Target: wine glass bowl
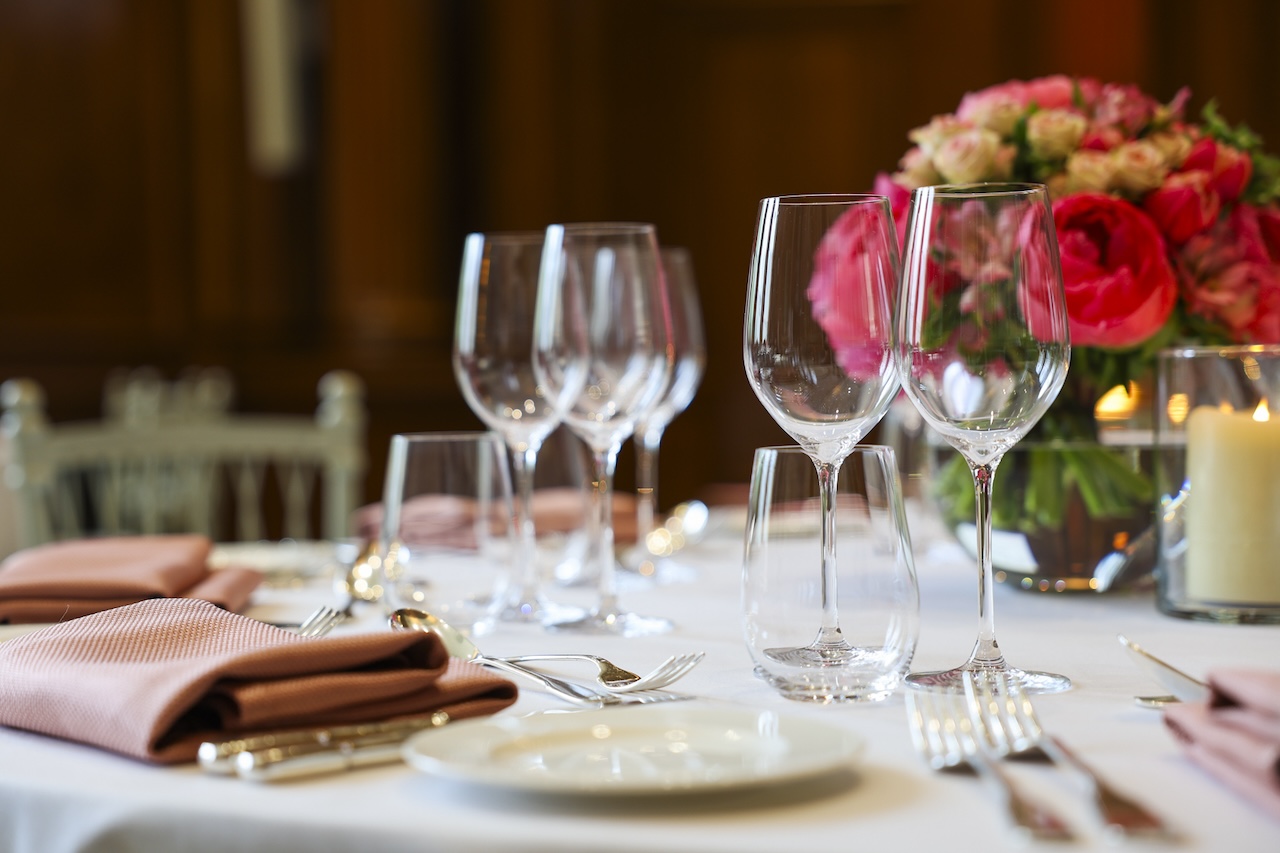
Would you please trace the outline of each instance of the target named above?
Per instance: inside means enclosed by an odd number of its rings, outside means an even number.
[[[639,420],[635,432],[636,468],[636,518],[637,544],[628,556],[625,566],[651,577],[679,572],[658,572],[658,561],[669,569],[673,541],[670,535],[649,541],[655,531],[658,505],[658,466],[660,445],[667,426],[688,407],[694,398],[705,371],[706,359],[705,336],[699,299],[690,252],[680,247],[662,247],[660,253],[670,304],[671,332],[670,344],[674,359],[672,378],[665,391]]]
[[[612,521],[613,477],[621,444],[634,433],[638,419],[651,410],[670,382],[673,366],[671,346],[670,305],[660,268],[656,228],[646,223],[582,223],[547,227],[535,318],[534,365],[539,382],[553,395],[565,394],[570,401],[563,422],[591,448],[593,468],[591,543],[587,558],[598,567],[599,602],[585,617],[550,623],[552,628],[632,636],[660,633],[671,629],[670,621],[622,611],[618,604]]]
[[[581,611],[550,602],[545,595],[538,561],[532,501],[534,474],[539,452],[545,440],[560,423],[575,387],[571,382],[560,386],[554,395],[538,381],[533,368],[533,328],[543,244],[543,232],[509,232],[488,234],[474,233],[466,236],[460,278],[452,362],[456,380],[469,407],[487,427],[503,436],[510,454],[516,495],[515,522],[518,543],[514,557],[516,569],[509,600],[501,615],[502,621],[535,622],[580,615]]]
[[[887,198],[873,195],[774,196],[761,201],[749,275],[743,338],[744,365],[749,382],[765,409],[814,462],[821,505],[820,614],[811,643],[771,650],[772,656],[819,667],[863,653],[847,640],[840,621],[839,569],[836,556],[836,499],[841,463],[886,412],[898,386],[892,347],[892,300],[898,280],[897,238]]]
[[[960,688],[964,672],[1004,671],[1032,692],[1050,692],[1071,686],[1065,675],[1017,670],[1006,663],[995,637],[991,539],[990,496],[996,470],[1003,455],[1027,434],[1054,401],[1066,377],[1070,355],[1066,309],[1053,220],[1045,187],[1037,184],[980,184],[921,187],[912,193],[897,315],[897,354],[903,389],[924,420],[964,457],[973,475],[977,505],[979,576],[979,636],[967,663],[953,670],[911,675],[912,682]]]

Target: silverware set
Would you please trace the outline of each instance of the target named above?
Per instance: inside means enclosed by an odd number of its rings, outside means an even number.
[[[906,693],[909,726],[916,749],[934,769],[970,769],[986,779],[997,790],[1017,835],[1044,840],[1070,840],[1075,836],[1069,826],[1051,808],[1024,795],[1001,765],[1001,759],[1024,757],[1046,759],[1081,781],[1109,839],[1139,838],[1168,840],[1175,837],[1164,821],[1141,804],[1117,791],[1056,737],[1047,734],[1025,689],[1002,673],[964,673],[964,692],[913,688]]]

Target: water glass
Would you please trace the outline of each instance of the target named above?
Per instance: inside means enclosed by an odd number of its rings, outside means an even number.
[[[505,445],[499,434],[488,432],[426,433],[395,435],[391,442],[384,493],[380,546],[386,597],[391,608],[410,607],[429,611],[470,636],[491,632],[512,580],[509,571],[514,543],[512,489]]]
[[[902,682],[909,669],[918,637],[918,589],[894,452],[888,446],[864,445],[853,450],[842,464],[835,497],[839,512],[824,514],[815,464],[800,447],[764,447],[755,452],[748,510],[743,598],[745,638],[758,675],[788,698],[825,703],[880,700],[890,695]],[[822,573],[824,517],[836,520],[829,536],[839,550],[834,574]],[[842,643],[827,644],[825,626],[833,614]]]

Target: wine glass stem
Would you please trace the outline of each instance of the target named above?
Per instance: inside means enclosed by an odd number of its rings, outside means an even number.
[[[822,563],[821,588],[822,623],[815,645],[820,646],[841,646],[845,643],[839,623],[836,541],[836,500],[839,463],[820,462],[816,464],[819,479]]]
[[[536,530],[532,513],[533,486],[538,448],[527,444],[524,449],[513,448],[511,456],[517,494],[515,504],[515,516],[517,531],[517,545],[515,558],[516,576],[519,580],[520,586],[516,603],[522,610],[535,606],[540,589],[536,556]]]
[[[992,486],[999,459],[993,462],[985,464],[969,462],[975,485],[977,541],[977,550],[979,565],[979,632],[970,661],[982,665],[1000,666],[1004,662],[996,639],[994,619],[994,575],[992,563],[992,538],[991,505]]]
[[[657,473],[658,457],[663,428],[659,426],[637,430],[636,450],[637,454],[636,486],[637,500],[637,542],[643,545],[655,528],[655,522],[657,515]]]
[[[617,612],[617,599],[612,516],[612,491],[618,448],[614,446],[604,451],[592,449],[593,461],[592,507],[594,522],[589,531],[595,541],[591,543],[590,552],[598,562],[599,594],[600,600],[595,612],[606,617]]]

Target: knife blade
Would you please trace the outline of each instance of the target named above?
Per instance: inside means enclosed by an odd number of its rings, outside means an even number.
[[[1123,635],[1117,635],[1117,639],[1128,652],[1132,660],[1142,669],[1150,674],[1166,689],[1180,700],[1186,702],[1204,701],[1209,695],[1208,685],[1178,669],[1172,665],[1153,655]]]

